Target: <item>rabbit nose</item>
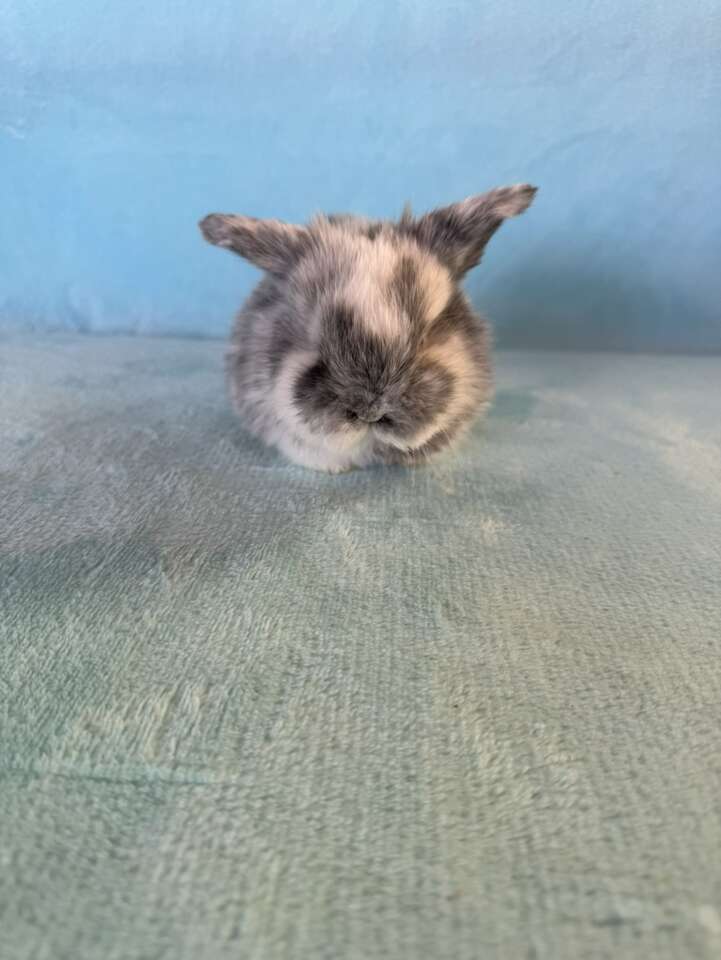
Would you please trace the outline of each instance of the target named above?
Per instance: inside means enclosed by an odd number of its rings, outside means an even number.
[[[368,411],[363,411],[357,414],[359,419],[364,422],[369,423],[374,423],[381,419],[382,414],[380,411],[366,410]]]
[[[382,414],[378,412],[364,408],[348,408],[345,414],[348,421],[358,421],[370,424],[377,422],[381,418]]]
[[[364,423],[371,424],[375,423],[382,418],[383,414],[382,404],[377,402],[369,402],[361,400],[349,407],[346,411],[346,418],[351,421],[356,420]]]

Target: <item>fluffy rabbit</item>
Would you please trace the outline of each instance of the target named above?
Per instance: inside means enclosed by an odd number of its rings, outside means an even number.
[[[496,189],[415,218],[407,211],[398,222],[373,221],[353,216],[319,216],[306,226],[236,215],[210,214],[199,225],[208,242],[231,250],[267,272],[236,318],[227,363],[228,380],[234,405],[248,429],[298,464],[325,471],[338,472],[375,463],[416,464],[449,446],[488,404],[492,391],[489,332],[485,321],[474,312],[459,285],[465,273],[480,261],[485,245],[504,219],[520,214],[528,208],[537,190],[526,184]]]

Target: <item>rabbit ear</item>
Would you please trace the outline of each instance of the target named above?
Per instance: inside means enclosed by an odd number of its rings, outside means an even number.
[[[411,223],[405,218],[401,223],[401,228],[412,233],[421,244],[427,247],[458,276],[462,276],[468,270],[479,263],[487,242],[506,218],[518,215],[526,210],[532,202],[537,189],[527,183],[495,189],[483,194],[470,197],[458,203],[434,210]]]
[[[231,250],[260,268],[274,274],[283,274],[301,254],[308,243],[309,237],[306,228],[275,220],[266,220],[231,214],[208,214],[199,224],[200,230],[208,242]]]

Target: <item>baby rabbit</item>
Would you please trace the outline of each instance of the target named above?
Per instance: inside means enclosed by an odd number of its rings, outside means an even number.
[[[348,215],[319,216],[304,226],[237,215],[210,214],[199,223],[208,242],[231,250],[267,272],[237,317],[226,363],[233,403],[248,429],[300,465],[334,473],[375,463],[419,464],[451,444],[488,404],[492,393],[489,332],[486,323],[472,309],[459,284],[466,272],[479,263],[485,246],[504,219],[523,213],[531,203],[537,188],[524,184],[492,190],[415,218],[407,211],[398,222],[375,221]]]

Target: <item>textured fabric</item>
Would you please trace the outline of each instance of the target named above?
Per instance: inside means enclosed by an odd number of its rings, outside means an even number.
[[[499,358],[497,402],[490,418],[455,456],[426,469],[381,468],[331,478],[288,465],[243,434],[226,408],[220,343],[83,338],[0,341],[0,625],[0,955],[6,960],[422,958],[712,958],[721,953],[721,521],[721,360],[517,354]]]

